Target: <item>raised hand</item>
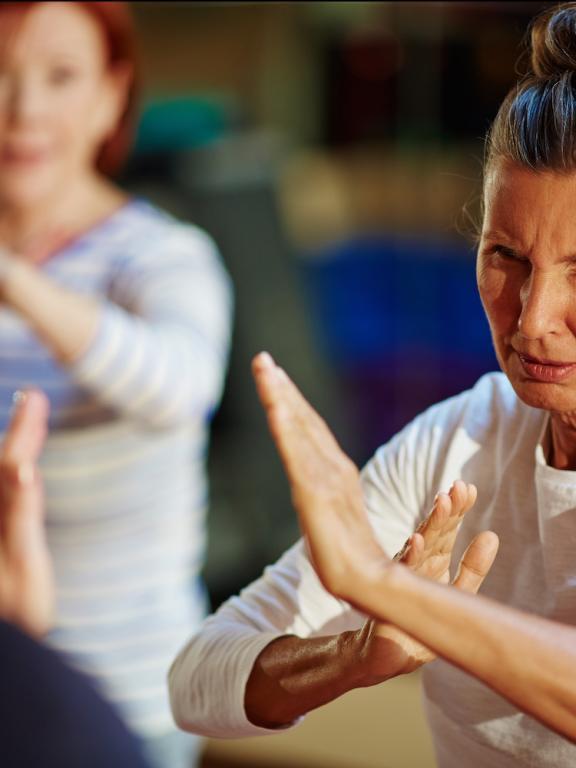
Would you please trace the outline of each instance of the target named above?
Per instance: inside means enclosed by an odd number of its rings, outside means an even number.
[[[348,600],[347,585],[351,574],[360,565],[356,559],[360,554],[363,570],[377,574],[386,569],[389,561],[376,541],[364,510],[362,491],[356,466],[341,450],[326,424],[302,396],[283,370],[278,367],[267,353],[261,353],[253,361],[253,372],[259,396],[267,416],[269,428],[279,453],[290,484],[292,500],[309,545],[313,562],[319,577],[329,592]]]
[[[378,544],[365,513],[358,469],[341,450],[325,423],[306,401],[282,369],[278,368],[267,353],[255,357],[253,369],[259,395],[266,412],[270,429],[286,471],[302,529],[307,538],[312,559],[320,579],[328,590],[363,610],[364,586],[384,577],[391,563]],[[449,568],[452,550],[460,523],[476,499],[475,487],[458,480],[448,494],[439,494],[431,512],[396,558],[421,575],[445,583],[449,580]],[[426,648],[391,625],[368,621],[360,636],[362,653],[375,677],[410,671],[433,657]],[[474,539],[463,556],[454,584],[459,589],[476,592],[490,568],[497,550],[497,540],[493,533],[485,532]]]
[[[443,583],[449,583],[449,571],[453,548],[459,528],[464,516],[472,507],[476,499],[476,490],[474,486],[457,480],[448,493],[438,494],[431,512],[409,539],[401,552],[394,559],[403,563],[422,576]],[[369,619],[364,626],[359,637],[362,659],[376,682],[394,675],[408,673],[436,657],[431,651],[395,626]],[[457,573],[452,583],[456,588],[476,594],[491,566],[497,551],[497,539],[489,532],[484,532],[474,538],[461,559]]]
[[[44,530],[42,486],[36,466],[45,438],[48,404],[45,396],[37,391],[29,391],[17,399],[13,417],[0,452],[0,618],[13,622],[32,634],[42,635],[51,625],[54,602],[54,589],[51,562],[46,544]]]

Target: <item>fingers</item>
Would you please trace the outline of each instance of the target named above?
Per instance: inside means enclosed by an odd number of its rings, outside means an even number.
[[[307,424],[311,423],[327,437],[333,439],[330,431],[324,421],[306,400],[284,370],[277,365],[268,353],[262,352],[254,358],[252,368],[259,396],[262,403],[266,410],[275,409],[280,412],[280,417],[284,419],[292,418],[302,424]]]
[[[253,358],[252,365],[252,371],[255,381],[259,398],[264,408],[271,407],[277,401],[279,384],[276,380],[275,373],[275,364],[269,353],[263,352]]]
[[[464,515],[470,510],[476,500],[477,493],[474,485],[457,480],[447,493],[440,493],[436,496],[432,510],[426,519],[420,523],[415,533],[418,538],[411,537],[394,559],[401,562],[422,575],[448,584],[451,557],[457,534]]]
[[[13,416],[0,455],[0,520],[2,535],[2,547],[4,556],[18,558],[23,553],[37,546],[43,546],[42,505],[41,485],[36,468],[36,464],[44,441],[48,411],[48,403],[46,397],[39,391],[31,390],[20,396],[16,401]]]
[[[417,531],[423,534],[427,541],[433,541],[435,536],[449,534],[456,531],[463,517],[473,506],[477,497],[477,492],[474,486],[457,479],[448,493],[440,493],[436,496],[432,510],[426,519],[418,526]]]
[[[37,460],[41,451],[45,437],[48,412],[48,401],[44,394],[37,390],[29,390],[23,393],[17,393],[12,418],[0,454],[0,462],[3,467],[9,465],[33,463]]]
[[[12,419],[3,445],[0,451],[0,566],[3,576],[3,590],[0,594],[0,616],[16,622],[25,630],[41,636],[50,626],[53,612],[54,598],[52,567],[46,543],[43,515],[42,483],[36,466],[44,441],[48,412],[48,401],[40,391],[29,391],[16,399]]]
[[[476,536],[468,546],[460,562],[457,574],[453,582],[454,586],[468,592],[476,593],[489,572],[497,553],[499,544],[498,536],[493,531],[484,531]]]
[[[263,351],[253,359],[252,370],[256,383],[258,394],[263,405],[267,409],[279,406],[285,401],[296,412],[308,405],[303,397],[285,373],[274,361],[270,354]]]
[[[306,478],[311,481],[315,476],[350,462],[341,450],[327,425],[305,399],[284,371],[276,365],[268,353],[261,353],[254,359],[252,367],[259,397],[266,411],[269,427],[292,485],[299,484]]]
[[[410,536],[402,550],[398,553],[394,559],[402,563],[412,569],[416,569],[421,563],[424,553],[424,539],[419,533],[415,533]]]

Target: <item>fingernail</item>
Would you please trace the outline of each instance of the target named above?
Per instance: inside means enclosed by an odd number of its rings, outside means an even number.
[[[13,393],[12,400],[12,406],[11,413],[13,414],[17,409],[23,405],[27,398],[27,393],[22,390],[18,390]]]
[[[261,351],[258,357],[261,363],[263,363],[266,367],[270,367],[274,366],[274,361],[271,355],[266,351]]]

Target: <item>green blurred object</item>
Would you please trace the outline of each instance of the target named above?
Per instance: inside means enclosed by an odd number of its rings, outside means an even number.
[[[208,144],[219,139],[229,131],[233,122],[234,109],[231,100],[222,95],[182,95],[151,99],[145,103],[138,126],[134,151],[141,155],[161,152],[186,150]]]

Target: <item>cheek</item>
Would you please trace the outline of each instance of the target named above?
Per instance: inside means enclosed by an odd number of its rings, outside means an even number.
[[[508,272],[480,258],[477,265],[477,281],[481,300],[493,333],[504,334],[513,333],[516,328],[521,309],[520,293],[522,281],[513,272]]]
[[[59,116],[58,123],[55,127],[54,138],[58,145],[57,154],[62,161],[76,162],[91,157],[101,143],[103,133],[100,116],[92,103],[79,108],[75,105]]]
[[[77,144],[92,140],[93,136],[97,133],[101,122],[101,116],[105,103],[105,95],[96,83],[83,83],[82,87],[72,88],[60,94],[53,102],[53,118],[60,135]]]

